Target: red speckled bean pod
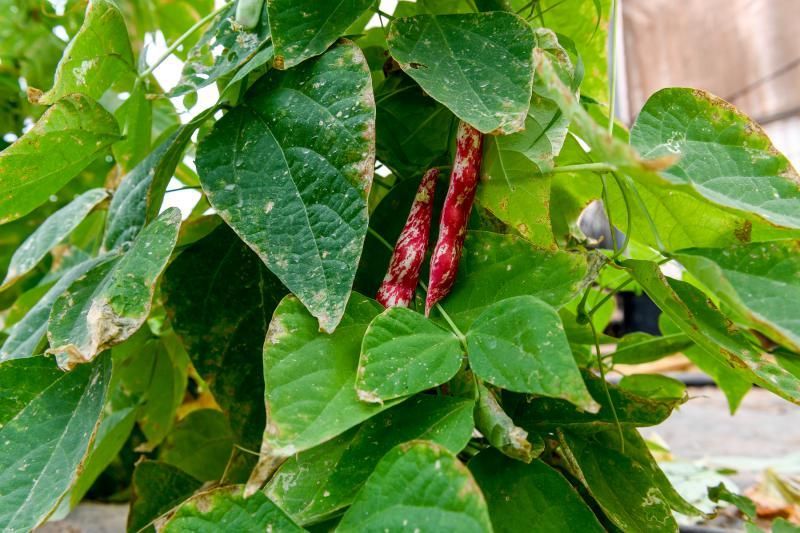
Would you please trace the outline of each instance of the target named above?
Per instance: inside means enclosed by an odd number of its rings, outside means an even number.
[[[404,227],[396,243],[387,273],[376,296],[377,301],[386,307],[407,307],[413,299],[418,282],[420,269],[426,253],[430,229],[435,188],[439,173],[438,169],[431,169],[426,172],[421,181]]]
[[[471,211],[477,187],[481,162],[483,134],[464,122],[459,122],[457,134],[457,148],[448,191],[441,216],[438,240],[431,259],[429,283],[426,301],[426,316],[436,303],[448,294],[456,278],[468,221]]]

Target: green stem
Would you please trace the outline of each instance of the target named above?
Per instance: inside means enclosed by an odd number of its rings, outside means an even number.
[[[622,289],[633,281],[633,278],[629,278],[620,284],[610,292],[603,297],[598,303],[593,306],[591,310],[586,314],[591,317],[611,298],[615,295]]]
[[[591,163],[568,165],[559,166],[552,169],[549,173],[554,174],[583,171],[608,172],[613,172],[617,170],[616,166],[602,162],[597,162],[595,163]]]
[[[604,391],[612,413],[618,432],[620,440],[620,448],[622,453],[624,453],[624,440],[623,431],[618,416],[617,412],[612,399],[610,393],[601,354],[600,349],[598,336],[593,322],[590,319],[589,324],[592,331],[600,376],[602,380]]]
[[[617,23],[616,19],[617,15],[617,0],[611,0],[610,22],[611,30],[611,81],[609,107],[609,116],[608,131],[609,135],[613,134],[614,123],[615,119],[615,101],[617,77],[617,60],[616,49]]]
[[[382,243],[390,252],[394,252],[394,247],[382,236],[376,231],[372,228],[368,226],[368,233],[370,234]]]
[[[646,206],[630,176],[624,174],[625,183],[632,192],[635,197],[639,207],[646,219],[653,235],[659,252],[663,254],[665,250],[664,244],[661,240],[658,230]]]
[[[139,79],[143,79],[148,76],[165,60],[188,38],[197,30],[230,6],[232,2],[227,2],[227,3],[207,15],[198,21],[172,43],[160,57],[156,60],[154,64],[149,67],[138,76]]]
[[[606,179],[606,175],[601,175],[602,194],[602,199],[604,208],[608,222],[612,243],[613,257],[617,257],[619,254],[619,250],[616,235],[616,229],[613,222],[608,195]]]
[[[612,261],[617,259],[628,247],[630,240],[630,236],[632,229],[632,222],[630,202],[629,201],[626,190],[619,177],[616,173],[612,172],[611,174],[620,190],[626,210],[626,223],[625,238],[621,247],[612,257]]]

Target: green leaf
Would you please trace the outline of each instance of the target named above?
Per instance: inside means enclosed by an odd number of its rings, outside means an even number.
[[[441,445],[454,453],[461,452],[471,436],[473,428],[472,413],[474,401],[421,394],[379,414],[340,436],[289,459],[276,473],[266,489],[266,494],[302,524],[318,523],[349,505],[383,456],[398,444],[416,439],[428,439]]]
[[[703,372],[711,377],[726,397],[729,405],[730,414],[734,414],[744,397],[752,386],[751,380],[736,369],[731,367],[724,358],[713,358],[708,356],[706,351],[696,344],[682,351],[684,355]],[[667,335],[672,335],[681,331],[666,314],[662,313],[659,317],[659,329]]]
[[[52,359],[43,356],[26,359],[6,361],[0,364],[0,405],[0,428],[12,419],[40,394],[63,374],[57,367]]]
[[[672,515],[672,511],[662,493],[656,486],[651,473],[637,465],[632,459],[619,451],[590,442],[579,437],[559,432],[561,447],[567,463],[575,476],[581,481],[612,523],[623,531],[660,531],[673,533],[678,531],[678,527]]]
[[[6,287],[32,270],[49,252],[78,226],[94,208],[109,196],[105,189],[92,189],[82,194],[47,218],[17,249],[11,259],[6,276],[0,288]]]
[[[125,170],[129,171],[145,158],[150,151],[153,134],[153,102],[147,96],[147,87],[145,83],[136,83],[127,99],[118,107],[114,113],[125,134],[125,138],[111,146],[115,161]]]
[[[45,521],[71,486],[83,462],[95,432],[104,404],[110,376],[110,357],[100,357],[93,365],[83,365],[71,372],[62,374],[49,386],[30,398],[25,407],[0,429],[0,442],[4,443],[4,453],[0,455],[0,523],[11,532],[32,530]],[[41,364],[36,358],[26,361],[35,367]]]
[[[45,112],[35,125],[12,145],[0,153],[0,224],[22,217],[43,203],[94,160],[100,152],[119,139],[119,131],[115,118],[101,106],[83,95],[70,95],[61,100]]]
[[[693,249],[681,251],[673,256],[696,278],[724,302],[733,309],[742,322],[761,330],[774,340],[800,353],[800,318],[795,310],[800,297],[800,278],[796,275],[800,268],[800,249],[797,241],[781,241],[769,243],[753,243],[725,249]]]
[[[481,432],[491,445],[510,458],[529,463],[544,451],[544,443],[540,436],[533,435],[533,444],[529,441],[527,432],[516,424],[505,412],[492,391],[479,382],[478,386],[479,396],[474,412],[476,429]]]
[[[51,346],[47,353],[54,353],[61,368],[70,368],[78,363],[90,361],[101,351],[124,341],[139,329],[149,314],[157,280],[163,271],[176,243],[180,222],[180,211],[176,208],[170,208],[144,229],[124,255],[117,260],[99,265],[71,285],[53,304],[48,325],[48,337]]]
[[[686,394],[686,385],[680,381],[664,375],[656,374],[635,374],[631,375],[623,376],[619,383],[619,387],[622,389],[643,397],[659,400],[681,400],[685,399]]]
[[[579,411],[568,401],[543,397],[520,397],[513,395],[519,399],[514,410],[508,410],[516,423],[532,433],[544,430],[552,431],[558,428],[566,428],[575,433],[589,433],[608,430],[617,431],[617,422],[624,427],[645,427],[657,425],[667,419],[674,408],[681,404],[683,399],[658,400],[637,395],[611,384],[606,384],[599,378],[588,372],[583,373],[587,389],[601,406],[597,413],[588,413]],[[610,404],[613,403],[617,416],[615,417]],[[606,393],[606,385],[608,389],[608,397]]]
[[[159,460],[176,467],[202,482],[219,480],[223,473],[233,450],[234,438],[225,415],[217,410],[209,409],[200,409],[192,412],[179,422],[168,436],[160,450]]]
[[[467,468],[447,449],[427,441],[412,441],[395,447],[380,461],[342,520],[337,530],[342,533],[369,531],[393,531],[410,530],[452,532],[491,532],[492,528],[484,497]]]
[[[356,383],[356,392],[362,401],[377,403],[417,393],[444,383],[453,377],[460,367],[463,354],[459,339],[451,332],[437,325],[421,314],[402,307],[388,308],[373,320],[367,329],[363,339]]]
[[[264,340],[272,314],[286,290],[255,254],[226,225],[220,225],[209,235],[183,252],[168,268],[162,282],[162,293],[167,311],[173,325],[200,376],[205,380],[216,400],[230,420],[230,426],[236,437],[236,442],[248,449],[258,449],[265,426],[264,391],[262,356]]]
[[[531,98],[533,75],[532,51],[535,45],[533,33],[529,25],[516,15],[504,12],[448,15],[420,15],[395,19],[391,24],[387,40],[391,54],[405,72],[418,82],[426,92],[449,108],[454,114],[483,133],[493,132],[507,134],[524,129]]]
[[[599,258],[584,254],[537,249],[520,237],[479,231],[470,231],[467,235],[457,278],[451,293],[443,302],[444,308],[462,330],[468,329],[474,320],[489,306],[504,299],[524,295],[534,296],[553,307],[559,308],[573,298],[595,275]]]
[[[360,401],[356,393],[355,386],[361,342],[368,326],[381,310],[379,303],[353,292],[340,326],[333,335],[322,333],[314,319],[295,296],[289,295],[278,305],[268,330],[263,353],[266,404],[269,418],[261,449],[274,457],[287,457],[325,442],[395,403],[390,401],[380,405],[370,404]]]
[[[178,468],[162,462],[145,459],[137,463],[132,476],[132,494],[127,523],[127,532],[138,532],[145,528],[153,521],[189,497],[194,492],[201,487],[202,483]]]
[[[586,533],[600,533],[605,531],[591,510],[563,475],[542,461],[536,460],[529,464],[511,460],[492,450],[484,450],[467,464],[485,495],[493,528],[496,533],[538,532],[547,533],[559,533],[567,531]]]
[[[194,132],[213,112],[215,108],[210,108],[182,126],[155,148],[123,178],[110,203],[107,224],[103,240],[103,248],[107,250],[118,249],[132,241],[148,221],[154,219],[160,209],[168,182],[175,173]]]
[[[116,257],[107,255],[86,260],[66,270],[57,281],[8,332],[9,335],[0,348],[0,361],[32,357],[37,353],[47,331],[48,321],[55,302],[72,284],[92,270],[114,259]]]
[[[251,531],[302,532],[303,530],[298,526],[277,506],[262,493],[257,493],[247,498],[243,498],[241,485],[216,488],[197,494],[182,504],[177,509],[164,524],[162,530],[167,533],[190,531],[200,533],[212,533],[222,531]]]
[[[87,7],[82,26],[66,48],[56,70],[54,84],[52,88],[41,96],[31,95],[36,103],[49,105],[68,95],[80,93],[97,100],[110,88],[123,80],[132,83],[135,72],[133,56],[124,19],[116,4],[109,0],[92,0]]]
[[[445,166],[451,163],[449,152],[451,132],[455,131],[455,118],[446,107],[431,97],[412,79],[403,73],[399,72],[388,77],[375,91],[376,107],[376,145],[377,159],[402,179],[409,179],[421,175],[432,166]]]
[[[170,337],[154,337],[147,328],[142,328],[128,341],[112,350],[115,373],[121,387],[138,399],[138,410],[137,417],[142,431],[147,440],[146,444],[140,445],[140,449],[151,449],[160,443],[172,428],[177,409],[184,400],[189,362],[185,353],[179,352],[173,353],[166,345]]]
[[[372,5],[373,0],[340,0],[336,2],[320,2],[316,0],[271,0],[267,2],[269,9],[269,17],[275,51],[275,67],[279,69],[289,69],[314,56],[321,54],[355,22],[364,11]]]
[[[552,169],[555,156],[560,152],[566,138],[569,121],[555,102],[547,98],[547,92],[539,86],[543,83],[537,77],[533,89],[533,95],[523,131],[504,136],[486,138],[483,163],[481,167],[481,186],[478,191],[478,201],[502,221],[516,229],[524,237],[540,247],[555,247],[550,222],[550,177],[541,176]],[[559,44],[554,34],[550,30],[540,29],[535,32],[538,49],[545,53],[557,67],[569,85],[573,82],[574,69],[568,54]]]
[[[248,92],[243,103],[226,114],[200,144],[196,161],[202,185],[212,206],[278,277],[311,311],[324,331],[333,331],[341,318],[350,292],[368,224],[366,198],[374,169],[374,105],[369,74],[363,55],[353,43],[343,43],[318,58],[286,72],[272,71],[260,79]]]
[[[679,156],[681,160],[660,174],[670,182],[690,187],[706,198],[720,205],[755,214],[776,225],[795,229],[800,228],[800,178],[787,159],[776,150],[762,129],[730,104],[706,92],[693,89],[673,88],[659,91],[650,97],[640,112],[631,131],[631,144],[646,157]]]
[[[566,399],[586,411],[596,412],[599,407],[594,401],[585,386],[574,358],[557,312],[547,304],[532,296],[520,296],[500,301],[490,306],[475,320],[466,334],[467,348],[471,367],[475,374],[491,384],[508,390]]]
[[[609,98],[608,68],[609,62],[607,47],[611,0],[594,0],[590,2],[583,0],[541,0],[535,4],[536,10],[531,21],[533,25],[540,25],[551,30],[557,34],[568,37],[574,42],[587,74],[583,79],[581,85],[581,92],[599,102],[606,104]]]
[[[108,405],[99,426],[90,451],[69,496],[70,509],[76,507],[82,500],[93,484],[119,453],[128,439],[134,427],[137,412],[135,406],[131,406],[111,411]]]
[[[628,260],[623,263],[662,311],[688,336],[706,351],[706,356],[727,364],[751,381],[794,403],[800,403],[800,380],[762,355],[757,347],[748,342],[744,334],[724,317],[702,292],[685,282],[666,279],[655,262],[637,260]]]
[[[612,355],[615,364],[641,364],[654,361],[681,351],[691,347],[694,343],[689,337],[682,333],[678,333],[660,336],[655,336],[640,332],[633,332],[622,337]]]
[[[190,52],[182,71],[180,80],[170,93],[171,96],[179,96],[194,92],[233,72],[243,65],[265,47],[270,39],[270,25],[265,1],[258,25],[250,32],[235,22],[236,2],[232,3],[218,15]]]
[[[708,488],[708,497],[714,502],[724,501],[734,505],[744,514],[752,520],[756,520],[757,512],[756,504],[750,498],[731,492],[723,483],[719,483],[717,486]]]

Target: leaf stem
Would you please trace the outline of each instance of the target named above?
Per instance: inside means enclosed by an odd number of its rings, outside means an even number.
[[[197,30],[230,6],[233,2],[228,2],[199,20],[174,41],[157,60],[138,76],[138,79],[142,79],[147,77],[183,43],[188,38]]]
[[[616,253],[611,257],[612,261],[618,258],[627,248],[629,244],[632,227],[631,206],[624,186],[616,173],[612,172],[611,174],[620,190],[626,210],[626,223],[625,238],[622,245]]]
[[[607,172],[614,172],[618,169],[614,165],[602,162],[592,162],[594,163],[589,163],[568,165],[558,166],[549,171],[550,174],[555,174],[571,172],[584,171]]]

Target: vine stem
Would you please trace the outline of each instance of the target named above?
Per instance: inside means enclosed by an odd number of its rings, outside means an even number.
[[[143,79],[148,76],[165,60],[189,37],[197,30],[230,6],[233,2],[228,2],[199,20],[185,32],[176,39],[155,62],[139,75],[137,79]]]
[[[603,162],[595,162],[591,163],[558,166],[550,170],[549,174],[555,174],[571,172],[583,171],[606,172],[614,172],[618,169],[614,165]]]

